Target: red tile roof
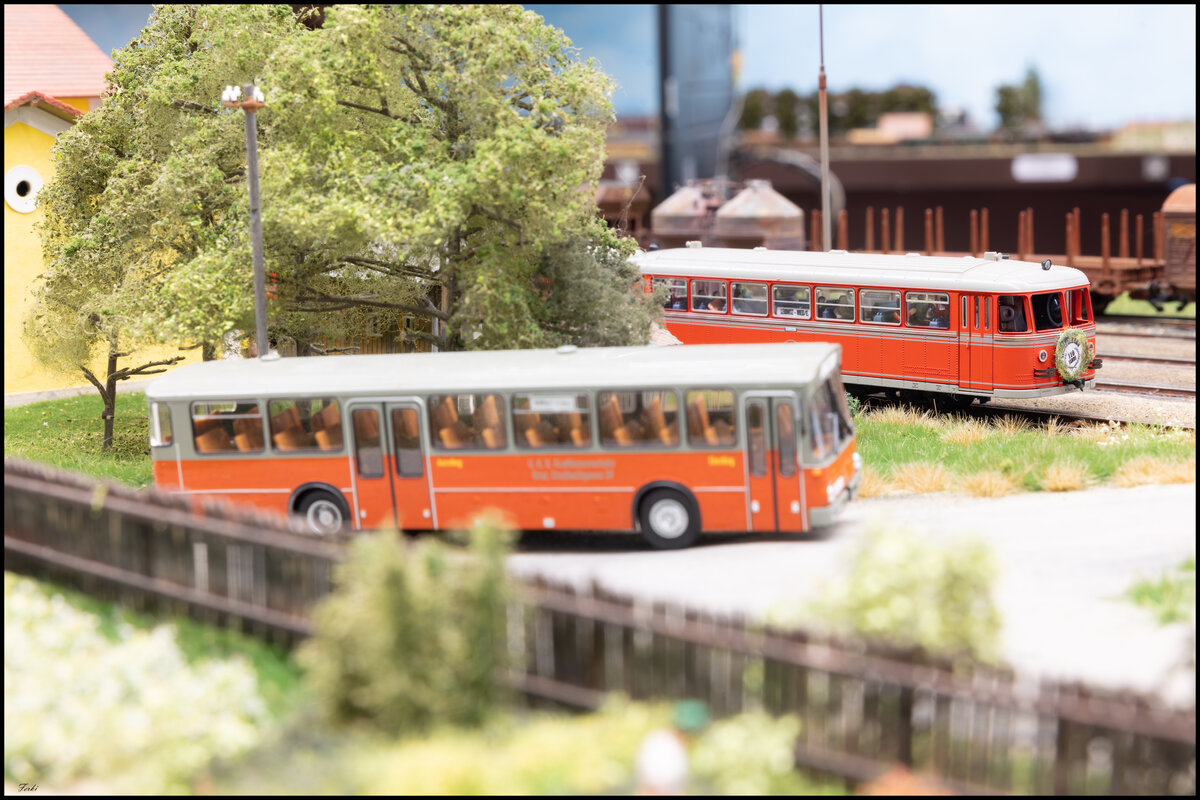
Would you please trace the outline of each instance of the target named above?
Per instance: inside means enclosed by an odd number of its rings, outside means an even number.
[[[57,5],[30,5],[6,4],[4,8],[4,101],[6,108],[13,100],[35,90],[55,97],[98,97],[104,87],[104,74],[112,68],[112,61]]]
[[[6,112],[20,106],[28,104],[40,107],[64,119],[71,121],[85,113],[51,96],[39,91],[32,91],[5,103],[4,109]]]

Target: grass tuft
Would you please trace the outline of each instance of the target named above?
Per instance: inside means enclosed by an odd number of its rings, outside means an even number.
[[[1078,490],[1086,488],[1092,484],[1093,480],[1087,468],[1083,465],[1072,460],[1052,462],[1045,470],[1038,484],[1043,491],[1058,492]]]
[[[868,466],[864,466],[862,482],[859,489],[859,496],[864,498],[884,496],[890,494],[894,491],[893,485],[885,476]]]
[[[964,491],[971,495],[978,497],[1000,497],[1018,492],[1021,488],[1019,481],[1011,476],[1000,471],[994,470],[988,470],[965,476],[960,479],[959,484]]]
[[[899,491],[917,493],[928,493],[944,491],[948,486],[948,473],[940,464],[924,462],[912,462],[898,467],[893,473],[892,477],[894,485]]]
[[[1029,426],[1027,422],[1023,419],[1014,415],[1006,415],[993,419],[992,424],[996,428],[997,432],[1004,436],[1015,436],[1027,430]]]
[[[1152,484],[1164,484],[1194,482],[1196,478],[1196,464],[1194,453],[1191,458],[1182,461],[1153,456],[1143,456],[1135,458],[1121,465],[1114,474],[1112,481],[1116,486],[1131,487]]]
[[[993,434],[993,429],[980,420],[967,418],[950,424],[941,434],[941,439],[948,443],[960,446],[968,446],[983,441]]]
[[[1067,435],[1071,430],[1070,426],[1061,422],[1058,417],[1052,416],[1040,426],[1042,430],[1047,437],[1055,437]]]

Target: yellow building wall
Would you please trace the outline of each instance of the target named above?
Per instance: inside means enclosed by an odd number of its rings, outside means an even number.
[[[81,373],[62,375],[42,368],[25,346],[21,336],[23,321],[32,304],[32,291],[35,280],[43,271],[40,239],[36,227],[42,216],[40,209],[26,215],[13,211],[6,202],[4,208],[4,394],[90,385]],[[54,174],[49,152],[55,138],[18,121],[5,129],[4,146],[4,173],[18,165],[32,167],[47,184]],[[186,363],[200,360],[199,349],[183,354],[170,347],[140,349],[118,363],[119,368],[178,355],[187,355]],[[98,356],[90,368],[101,380],[106,368],[106,356]]]
[[[59,101],[71,106],[82,112],[86,113],[91,110],[91,102],[92,98],[86,97],[68,97],[70,98],[54,97]]]

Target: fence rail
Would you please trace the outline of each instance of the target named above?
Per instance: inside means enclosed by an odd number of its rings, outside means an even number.
[[[578,708],[595,708],[613,691],[639,699],[703,698],[718,717],[750,709],[799,714],[803,726],[795,753],[797,765],[855,781],[870,780],[895,763],[935,774],[948,788],[967,793],[1195,794],[1195,711],[1164,708],[1152,698],[1064,683],[1031,681],[1010,671],[750,623],[611,594],[596,586],[580,591],[543,582],[519,583],[509,610],[508,644],[514,665],[502,680],[530,697]],[[138,492],[5,459],[5,569],[54,579],[138,607],[185,613],[290,645],[311,633],[311,606],[328,592],[347,537],[316,538],[293,529],[289,521],[148,491]]]

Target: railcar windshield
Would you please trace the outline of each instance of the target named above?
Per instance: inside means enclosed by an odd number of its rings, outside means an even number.
[[[1026,298],[1022,296],[1002,295],[998,297],[998,330],[1002,333],[1023,333],[1028,331],[1026,304]]]
[[[1037,331],[1054,330],[1059,329],[1063,326],[1062,301],[1060,292],[1053,292],[1049,293],[1036,294],[1031,297],[1035,327]]]

